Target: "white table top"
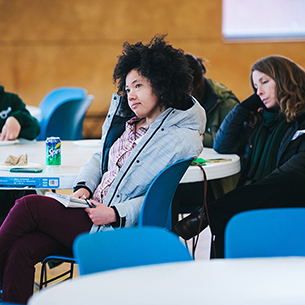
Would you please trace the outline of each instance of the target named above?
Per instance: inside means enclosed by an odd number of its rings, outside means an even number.
[[[20,189],[20,185],[38,185],[32,188],[44,189],[42,188],[51,189],[71,189],[75,178],[78,173],[81,166],[83,166],[92,154],[99,151],[99,146],[100,140],[74,141],[62,141],[61,166],[55,167],[46,167],[46,145],[44,141],[31,141],[21,140],[19,144],[4,146],[0,146],[0,163],[3,163],[10,154],[16,156],[27,153],[28,155],[28,163],[39,163],[43,169],[43,173],[13,173],[6,170],[0,170],[0,189],[9,188],[4,186],[4,182],[13,185],[19,184],[18,189]],[[74,143],[88,143],[89,146],[83,145],[77,145]]]
[[[210,180],[222,178],[230,176],[240,172],[240,156],[233,154],[219,154],[210,148],[204,148],[202,153],[200,154],[199,158],[202,158],[206,160],[211,159],[216,159],[220,158],[227,159],[231,159],[231,161],[222,162],[214,163],[207,163],[204,167],[207,176],[207,180]],[[185,183],[201,181],[203,180],[202,171],[198,166],[192,166],[188,168],[185,174],[181,179],[180,183]]]
[[[41,189],[45,188],[62,189],[71,189],[75,178],[78,173],[81,166],[83,166],[92,154],[99,151],[99,140],[66,141],[62,141],[62,165],[58,167],[46,167],[45,158],[45,141],[31,141],[21,140],[20,143],[14,145],[0,146],[0,163],[3,163],[10,154],[16,156],[27,153],[29,163],[38,163],[44,169],[42,173],[12,173],[0,167],[0,189],[8,188],[12,188],[18,184],[18,190],[21,186],[31,185],[32,188]],[[217,154],[213,149],[205,148],[200,156],[204,159],[224,158],[231,159],[231,161],[215,163],[207,163],[204,167],[208,180],[226,177],[240,172],[240,158],[236,155],[223,155]],[[202,181],[203,177],[200,168],[196,166],[190,166],[180,182],[185,183],[198,181]]]
[[[305,257],[285,258],[227,259],[204,260],[120,269],[83,276],[45,289],[33,295],[28,304],[33,305],[62,305],[106,304],[119,305],[144,305],[197,304],[220,305],[291,305],[305,305]]]

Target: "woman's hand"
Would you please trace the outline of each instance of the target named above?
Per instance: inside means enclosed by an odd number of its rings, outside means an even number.
[[[90,196],[90,192],[85,188],[81,188],[79,189],[75,192],[71,194],[71,197],[80,198],[80,199],[84,199],[83,195],[84,196],[87,198],[91,197]]]
[[[255,93],[249,97],[240,104],[242,107],[247,109],[251,111],[256,111],[261,108],[265,109],[265,107],[259,96]]]
[[[11,116],[12,117],[8,117],[3,127],[1,132],[0,141],[4,141],[15,140],[18,136],[20,132],[21,128],[21,126],[17,119],[15,117]]]
[[[97,207],[93,208],[86,208],[85,210],[93,223],[96,225],[105,225],[116,221],[116,216],[115,212],[112,208],[105,206],[105,205],[94,200],[90,201]]]

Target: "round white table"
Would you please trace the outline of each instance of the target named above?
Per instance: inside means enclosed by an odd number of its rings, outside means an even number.
[[[7,145],[1,146],[0,165],[3,163],[10,154],[16,156],[27,153],[29,163],[37,163],[41,165],[40,167],[44,169],[42,173],[36,174],[12,173],[7,169],[0,166],[0,184],[0,188],[4,188],[8,183],[4,181],[7,179],[19,178],[14,183],[22,183],[27,188],[26,182],[19,180],[27,177],[38,178],[58,179],[57,186],[53,185],[53,188],[64,189],[68,189],[72,188],[74,180],[79,171],[80,167],[87,161],[92,154],[99,151],[100,147],[100,140],[95,140],[67,141],[62,141],[62,165],[58,167],[46,167],[45,162],[45,141],[32,141],[22,140],[14,145]],[[223,155],[216,153],[213,149],[205,148],[199,157],[205,159],[211,159],[220,158],[231,159],[231,161],[216,163],[207,163],[204,167],[208,180],[234,175],[240,171],[240,163],[238,155]],[[203,180],[202,172],[198,166],[190,166],[183,177],[180,183],[194,182]],[[50,188],[50,184],[40,185],[32,188]],[[32,185],[33,181],[28,181]],[[18,189],[22,186],[18,184]]]
[[[229,159],[230,161],[219,162],[211,163],[206,163],[203,167],[205,171],[207,176],[207,180],[210,180],[224,178],[239,173],[241,168],[240,165],[240,157],[235,154],[219,154],[214,150],[210,148],[204,148],[202,152],[199,157],[205,160],[222,159]],[[202,173],[201,169],[197,166],[190,166],[181,180],[180,183],[185,183],[202,181],[203,179]]]
[[[100,140],[62,141],[61,166],[49,167],[46,166],[46,145],[44,141],[33,141],[21,140],[17,144],[0,146],[1,153],[0,156],[0,189],[25,188],[44,189],[71,189],[81,166],[85,164],[92,154],[98,152],[100,148]],[[29,168],[32,163],[37,167],[42,168],[44,172],[38,173],[29,173],[9,172],[9,167],[2,166],[6,159],[10,154],[17,156],[23,154],[28,154]]]
[[[273,304],[282,305],[305,305],[305,257],[282,258],[233,259],[233,260],[226,259],[194,261],[179,263],[173,263],[121,269],[93,274],[74,279],[43,290],[33,295],[28,304],[33,305],[77,305],[92,304],[133,305],[164,305],[177,304],[181,305],[196,304],[221,305],[269,305]]]

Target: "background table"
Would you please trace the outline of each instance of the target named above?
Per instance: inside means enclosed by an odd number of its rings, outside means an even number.
[[[77,145],[74,143],[84,143],[84,141],[62,141],[62,165],[57,167],[47,167],[45,161],[45,141],[31,141],[21,140],[19,144],[5,146],[1,146],[0,164],[11,154],[15,156],[28,153],[28,163],[39,163],[44,170],[40,173],[31,174],[25,173],[12,173],[7,170],[0,170],[0,189],[24,188],[45,189],[53,188],[54,189],[71,189],[75,178],[78,173],[80,168],[89,158],[92,154],[99,151],[99,146],[87,146]],[[240,163],[238,155],[225,155],[217,154],[213,149],[205,148],[199,157],[206,159],[222,158],[231,159],[231,161],[216,163],[207,163],[204,167],[208,180],[230,176],[240,171]],[[185,183],[198,181],[202,181],[203,177],[200,168],[195,166],[190,166],[180,182]],[[99,140],[86,140],[89,143],[95,143]]]
[[[28,304],[33,305],[49,304],[64,305],[105,304],[119,305],[123,304],[128,305],[160,305],[179,304],[183,305],[192,304],[225,305],[268,305],[272,304],[283,305],[293,304],[294,305],[305,305],[305,291],[304,287],[305,279],[305,257],[293,258],[286,258],[226,259],[194,261],[179,263],[173,263],[122,269],[98,273],[77,278],[46,289],[34,294]]]
[[[92,154],[99,151],[99,146],[88,146],[90,147],[76,145],[74,141],[62,141],[61,166],[53,167],[46,167],[46,145],[44,141],[31,141],[21,140],[19,144],[5,146],[1,146],[0,163],[3,163],[10,154],[16,156],[27,153],[29,163],[39,163],[44,170],[42,173],[12,173],[7,170],[0,170],[0,189],[25,188],[44,189],[71,189],[75,178],[78,173],[81,166],[83,166]],[[88,144],[92,141],[88,140]],[[98,140],[91,140],[96,142]]]
[[[207,180],[219,179],[226,177],[231,176],[239,172],[240,172],[240,157],[235,154],[219,154],[210,148],[204,148],[202,152],[199,157],[205,159],[205,160],[210,159],[230,159],[230,161],[221,162],[215,163],[207,163],[203,166],[207,176]],[[200,168],[196,166],[190,166],[180,182],[181,183],[186,183],[202,181],[203,179],[202,172]]]

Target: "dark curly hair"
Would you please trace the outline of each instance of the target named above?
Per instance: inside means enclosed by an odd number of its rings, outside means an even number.
[[[126,42],[123,45],[123,52],[119,57],[113,73],[113,80],[118,89],[118,94],[126,96],[125,83],[127,74],[132,70],[136,70],[150,81],[153,90],[159,100],[160,106],[171,107],[184,110],[190,107],[191,103],[189,94],[192,88],[192,72],[184,55],[183,50],[174,48],[164,41],[165,35],[156,35],[148,44],[144,45],[140,41],[133,45]]]

